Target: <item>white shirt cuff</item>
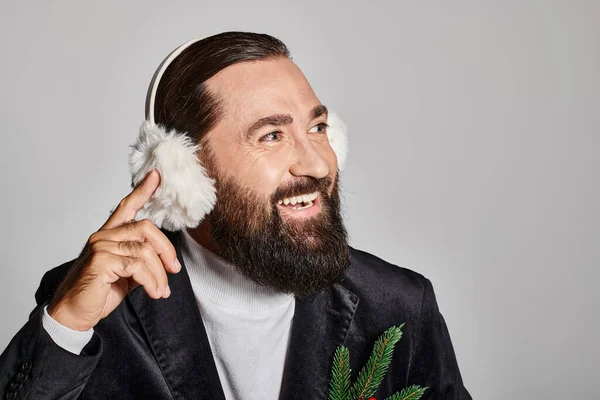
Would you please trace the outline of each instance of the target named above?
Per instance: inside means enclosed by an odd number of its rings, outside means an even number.
[[[87,331],[82,331],[74,330],[63,325],[56,321],[47,313],[47,305],[44,307],[42,319],[43,327],[55,343],[62,348],[72,353],[79,355],[87,343],[91,340],[94,331],[93,328]]]

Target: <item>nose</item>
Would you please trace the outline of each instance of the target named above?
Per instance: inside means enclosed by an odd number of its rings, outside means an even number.
[[[296,176],[310,176],[318,179],[326,177],[329,173],[329,167],[326,161],[315,147],[311,141],[307,136],[303,136],[301,139],[296,141],[295,146],[295,159],[289,169],[290,173]]]

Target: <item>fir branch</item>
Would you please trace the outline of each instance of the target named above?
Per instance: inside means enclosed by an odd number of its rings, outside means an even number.
[[[350,382],[350,357],[348,348],[340,345],[336,350],[334,357],[332,369],[332,375],[330,383],[329,400],[350,400],[349,396]]]
[[[378,388],[382,381],[391,361],[395,344],[401,339],[404,323],[398,326],[393,326],[387,330],[377,339],[370,357],[367,363],[360,372],[356,382],[352,385],[351,392],[351,399],[367,398],[372,396]]]
[[[425,391],[429,387],[424,387],[422,388],[418,385],[413,385],[406,388],[401,391],[394,394],[385,400],[417,400],[421,398]]]

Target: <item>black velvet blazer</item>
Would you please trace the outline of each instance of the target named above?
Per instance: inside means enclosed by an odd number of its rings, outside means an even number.
[[[15,336],[0,357],[0,390],[3,399],[225,399],[204,327],[180,251],[179,234],[163,231],[173,243],[183,268],[178,274],[169,275],[169,283],[172,293],[169,298],[156,300],[149,298],[141,286],[133,290],[119,306],[95,327],[93,338],[78,356],[56,345],[42,327],[42,309],[51,299],[58,285],[72,264],[72,260],[45,273],[35,296],[37,304],[28,321]],[[472,399],[463,384],[446,324],[439,312],[431,281],[416,272],[392,265],[370,254],[351,248],[351,267],[345,279],[330,288],[310,297],[297,300],[282,385],[281,399],[327,399],[329,375],[335,349],[342,344],[349,348],[353,380],[365,363],[378,336],[391,326],[404,323],[402,340],[396,345],[391,365],[375,397],[382,400],[409,385],[429,386],[422,399]]]

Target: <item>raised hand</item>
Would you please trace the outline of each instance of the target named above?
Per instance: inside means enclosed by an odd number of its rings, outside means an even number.
[[[93,327],[103,318],[110,314],[121,302],[130,290],[141,285],[149,296],[156,299],[169,297],[170,293],[166,272],[177,273],[182,269],[177,259],[175,249],[167,237],[149,220],[134,221],[136,214],[150,198],[160,183],[160,174],[155,170],[151,170],[145,178],[131,193],[121,200],[118,206],[101,228],[90,236],[81,253],[60,285],[48,308],[49,315],[63,325],[75,330],[86,331]]]

